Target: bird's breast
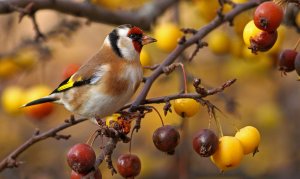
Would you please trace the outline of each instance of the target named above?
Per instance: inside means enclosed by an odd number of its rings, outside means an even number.
[[[143,74],[142,68],[140,66],[136,65],[127,65],[126,67],[117,69],[118,68],[113,68],[111,69],[115,69],[110,71],[104,80],[104,91],[107,95],[116,96],[120,96],[124,94],[132,95],[136,90],[142,80]]]

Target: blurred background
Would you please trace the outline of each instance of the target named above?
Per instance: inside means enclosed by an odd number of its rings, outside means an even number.
[[[164,123],[180,127],[184,122],[184,127],[180,129],[181,141],[173,157],[157,150],[152,141],[152,134],[161,124],[157,114],[153,112],[147,115],[142,121],[141,130],[133,135],[132,152],[140,157],[142,164],[141,174],[136,178],[177,178],[185,173],[191,178],[300,178],[300,155],[299,151],[300,143],[298,139],[300,135],[300,112],[299,108],[300,90],[297,72],[292,72],[285,75],[278,71],[277,62],[279,53],[284,49],[293,49],[299,38],[296,28],[282,24],[278,30],[278,39],[273,48],[267,52],[256,55],[252,54],[242,40],[242,33],[244,26],[252,19],[253,9],[244,12],[235,18],[233,27],[226,23],[209,34],[204,40],[210,45],[200,50],[196,57],[190,62],[184,62],[188,76],[189,82],[188,86],[189,92],[194,92],[192,78],[201,78],[203,86],[210,88],[219,86],[229,79],[237,78],[237,82],[222,93],[206,98],[222,110],[223,114],[217,113],[225,135],[235,135],[236,129],[249,125],[255,126],[260,131],[262,136],[259,151],[254,157],[248,154],[237,168],[223,173],[207,158],[200,157],[192,148],[192,138],[200,129],[207,128],[210,120],[206,107],[201,107],[199,111],[195,116],[183,119],[174,112],[163,117]],[[0,15],[0,94],[1,98],[0,115],[0,160],[33,135],[35,128],[45,131],[61,124],[70,117],[70,113],[61,106],[55,105],[48,108],[24,112],[16,107],[39,95],[44,95],[50,92],[70,73],[74,71],[99,49],[105,37],[115,26],[91,22],[52,11],[44,10],[36,14],[38,24],[42,32],[48,35],[45,42],[36,44],[32,41],[35,35],[31,21],[27,16],[18,24],[18,13],[6,15]],[[16,169],[7,169],[0,173],[0,179],[11,179],[24,178],[37,179],[69,178],[70,170],[66,161],[66,154],[69,148],[77,143],[85,142],[88,138],[98,127],[87,121],[60,132],[63,134],[72,134],[70,140],[57,140],[50,138],[34,145],[17,158],[25,163]],[[218,6],[217,1],[193,0],[195,1],[180,1],[178,7],[173,7],[163,14],[147,33],[157,37],[165,31],[169,32],[172,40],[157,39],[171,43],[171,47],[155,44],[145,47],[142,52],[145,65],[153,65],[161,63],[176,44],[177,38],[176,32],[172,33],[172,27],[163,26],[170,23],[178,28],[187,27],[199,29],[215,17],[214,9]],[[163,74],[153,85],[148,95],[149,98],[179,93],[180,89],[180,75],[179,70],[167,76]],[[105,6],[113,11],[121,9],[130,10],[137,8],[150,1],[95,1],[94,5]],[[129,144],[118,143],[117,148],[112,156],[115,165],[117,157],[121,154],[128,153]],[[104,178],[121,178],[119,174],[112,176],[105,162],[99,167]],[[180,57],[184,60],[194,51],[194,45]],[[99,147],[101,140],[97,139],[94,148],[97,155],[100,151]],[[294,10],[294,24],[300,21],[300,15],[297,15],[298,10]],[[154,106],[163,114],[163,104]],[[211,128],[217,133],[216,125],[213,120]],[[151,71],[145,70],[145,76],[151,75]]]

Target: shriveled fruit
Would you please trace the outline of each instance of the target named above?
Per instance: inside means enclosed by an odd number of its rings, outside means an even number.
[[[118,121],[118,119],[121,115],[119,113],[115,113],[111,115],[106,117],[105,119],[105,123],[107,127],[113,127]]]
[[[261,30],[257,28],[252,19],[245,27],[243,33],[243,38],[245,43],[252,52],[252,53],[256,53],[259,51],[263,51],[261,52],[267,51],[272,48],[275,43],[277,39],[277,31],[271,32],[271,33],[264,31]]]
[[[289,72],[293,71],[295,68],[295,59],[297,55],[297,52],[295,50],[289,49],[285,49],[280,53],[278,62],[279,68],[280,71]]]
[[[85,177],[85,175],[81,174],[78,173],[73,170],[71,172],[70,179],[81,179]],[[99,169],[97,169],[94,174],[94,176],[93,174],[94,179],[102,179],[102,174]]]
[[[200,108],[200,104],[196,101],[194,99],[188,98],[179,98],[181,99],[176,99],[174,102],[174,109],[177,114],[183,117],[191,117],[195,115],[199,110]]]
[[[139,175],[139,174],[141,170],[141,162],[138,156],[134,154],[124,154],[120,156],[119,155],[117,162],[117,167],[119,174],[125,178],[135,177],[135,176]]]
[[[276,31],[273,33],[263,32],[258,35],[259,36],[255,36],[249,40],[251,45],[250,45],[249,49],[251,49],[252,53],[255,53],[259,51],[263,52],[267,51],[272,48],[275,43],[277,39],[277,31]]]
[[[258,130],[255,127],[251,126],[246,126],[238,131],[235,135],[235,136],[241,143],[243,147],[244,154],[255,153],[257,149],[260,142],[260,134]]]
[[[179,144],[180,139],[180,135],[178,131],[172,126],[168,125],[165,125],[155,130],[155,131],[152,138],[153,140],[153,142],[157,149],[158,149],[161,151],[166,152],[169,154],[173,154],[175,151],[176,146]]]
[[[298,76],[300,76],[300,57],[299,53],[298,53],[295,58],[295,60],[294,64],[296,72],[297,72]]]
[[[283,8],[271,1],[267,2],[265,2],[259,5],[256,9],[254,13],[254,22],[257,28],[269,32],[274,32],[279,26],[283,18]]]
[[[193,140],[193,148],[200,156],[204,157],[208,157],[215,153],[217,149],[219,142],[218,138],[214,132],[212,130],[208,129],[202,129],[196,134]]]
[[[67,156],[67,162],[71,169],[80,174],[86,174],[92,170],[96,159],[96,155],[94,151],[91,146],[88,145],[83,143],[80,143],[75,145],[68,151]]]
[[[217,150],[211,157],[212,162],[220,169],[223,171],[226,170],[233,168],[239,165],[242,159],[244,154],[243,152],[243,148],[241,143],[237,138],[230,136],[224,136],[219,139],[219,145]]]

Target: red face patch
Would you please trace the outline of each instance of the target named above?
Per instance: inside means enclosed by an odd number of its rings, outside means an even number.
[[[133,45],[136,51],[140,53],[142,49],[142,44],[140,42],[134,41],[133,40]]]
[[[130,34],[138,34],[142,35],[143,33],[143,31],[139,28],[135,26],[131,28],[128,33],[128,37]]]
[[[139,52],[141,51],[142,47],[142,43],[141,43],[142,41],[143,31],[139,28],[135,26],[131,28],[128,33],[128,38],[129,36],[132,40],[133,45],[136,51]]]

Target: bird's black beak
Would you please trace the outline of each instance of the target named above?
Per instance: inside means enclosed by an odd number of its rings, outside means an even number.
[[[145,35],[143,35],[142,40],[142,45],[145,45],[151,43],[158,41],[157,40],[149,36]]]

